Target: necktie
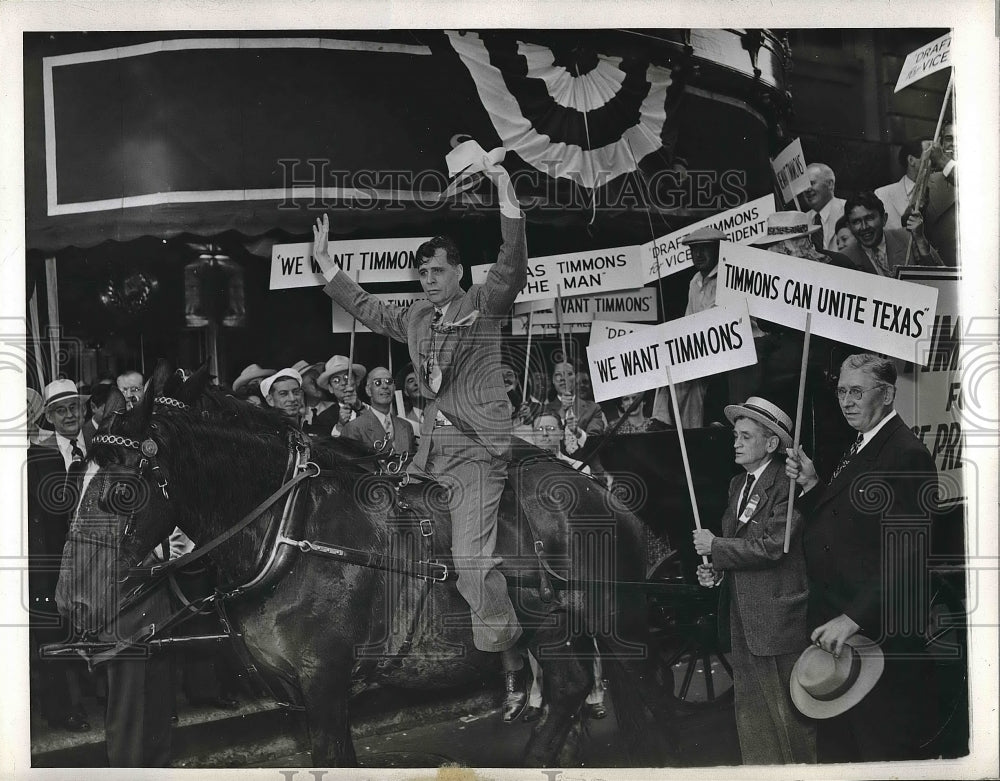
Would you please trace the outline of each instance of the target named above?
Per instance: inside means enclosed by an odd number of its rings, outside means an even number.
[[[832,483],[848,464],[858,451],[863,439],[863,435],[859,433],[856,439],[839,463],[832,475],[829,482]]]
[[[71,462],[67,471],[69,475],[75,476],[80,474],[84,471],[85,463],[85,455],[83,451],[79,446],[75,439],[70,441],[71,449]]]
[[[819,230],[814,235],[814,241],[819,248],[825,248],[825,243],[824,230],[822,225],[822,221],[819,213],[817,211],[812,221],[813,225],[819,225]]]
[[[437,329],[443,316],[443,310],[435,308],[435,312],[431,322],[432,339],[431,344],[430,353],[425,364],[425,381],[429,388],[436,394],[440,388],[442,375],[437,359],[436,341],[437,333]]]
[[[384,426],[387,439],[391,442],[393,439],[393,426],[391,418],[389,415],[386,415],[385,422]]]
[[[738,516],[741,516],[745,510],[750,497],[751,488],[755,478],[752,473],[748,473],[745,485],[738,508]]]

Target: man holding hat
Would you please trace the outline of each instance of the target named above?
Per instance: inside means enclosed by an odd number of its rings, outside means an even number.
[[[75,383],[61,378],[50,383],[43,390],[43,413],[55,432],[52,436],[29,447],[27,459],[28,519],[29,554],[32,559],[29,575],[33,639],[37,645],[65,641],[68,636],[68,626],[57,614],[55,595],[62,553],[86,464],[91,428],[84,429],[84,409],[88,396],[80,394]],[[82,703],[77,665],[64,659],[38,662],[37,653],[32,653],[32,662],[42,713],[51,726],[79,732],[91,729]]]
[[[851,355],[842,364],[836,393],[843,416],[858,436],[827,480],[821,478],[801,447],[795,453],[789,448],[785,473],[803,488],[796,504],[806,519],[803,541],[809,584],[809,614],[810,640],[832,657],[858,656],[859,633],[877,642],[885,656],[884,672],[872,691],[842,714],[828,708],[819,724],[818,749],[820,761],[871,761],[921,758],[921,741],[933,733],[941,715],[937,712],[934,667],[925,651],[925,640],[920,631],[926,620],[918,594],[926,585],[926,553],[937,488],[936,464],[928,451],[894,410],[897,373],[893,362],[871,353]],[[836,681],[836,675],[817,676],[815,660],[805,659],[799,684],[806,694],[834,699],[846,695],[853,678],[844,675],[844,686],[830,691],[820,684]]]
[[[294,368],[284,368],[261,381],[260,390],[268,405],[278,410],[294,421],[298,427],[301,423],[304,410],[302,383],[300,374]]]
[[[356,417],[364,409],[364,405],[357,396],[357,388],[365,378],[366,370],[361,364],[351,363],[348,357],[341,355],[334,355],[326,363],[316,382],[319,387],[328,391],[334,396],[335,402],[317,416],[312,427],[323,434],[336,437],[342,434],[343,426]]]
[[[744,470],[730,482],[728,505],[721,522],[723,536],[716,536],[708,528],[693,531],[696,553],[711,557],[712,563],[698,565],[699,584],[708,587],[720,585],[719,634],[723,647],[731,647],[738,735],[744,764],[812,763],[816,761],[815,728],[797,711],[789,695],[790,674],[800,651],[808,644],[806,619],[807,597],[806,571],[801,542],[801,517],[796,511],[792,516],[790,553],[783,553],[789,487],[780,453],[792,445],[792,421],[780,408],[763,398],[751,397],[743,404],[726,406],[725,414],[734,427],[734,459]]]
[[[705,227],[692,232],[682,239],[681,243],[689,247],[692,264],[696,271],[689,284],[688,300],[685,317],[715,307],[719,253],[719,242],[726,239],[725,234],[715,228]],[[704,403],[708,385],[705,378],[678,383],[675,389],[683,428],[700,427],[704,425]],[[652,417],[668,424],[673,422],[672,408],[668,388],[662,387],[657,390],[654,400]]]
[[[499,163],[503,149],[487,154],[475,141],[465,141],[449,157],[449,167],[468,176],[482,172],[496,184],[500,202],[502,247],[484,283],[465,290],[460,285],[465,270],[457,248],[451,238],[440,236],[422,244],[416,251],[420,283],[428,299],[416,301],[406,309],[382,304],[339,270],[328,253],[329,218],[325,214],[314,226],[314,256],[329,281],[324,292],[373,331],[406,343],[418,375],[421,395],[426,401],[419,448],[413,464],[436,478],[446,488],[452,523],[452,550],[458,574],[457,589],[470,606],[472,639],[478,650],[500,653],[505,675],[506,698],[502,708],[502,720],[509,723],[519,716],[527,700],[522,658],[515,645],[522,631],[496,558],[497,515],[511,451],[512,409],[501,379],[501,326],[528,277],[525,221],[506,170]]]

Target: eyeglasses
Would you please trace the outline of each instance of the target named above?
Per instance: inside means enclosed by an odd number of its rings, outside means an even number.
[[[853,402],[860,402],[864,393],[881,387],[885,387],[888,383],[878,383],[877,385],[867,388],[862,388],[858,386],[854,386],[850,388],[838,387],[836,391],[838,400],[842,401],[846,398],[850,398]]]
[[[550,425],[543,426],[535,426],[534,431],[541,433],[552,433],[558,430],[556,426]]]
[[[349,377],[345,375],[341,376],[334,376],[330,377],[329,382],[336,385],[343,385],[349,383]]]
[[[373,386],[378,388],[383,387],[388,387],[394,385],[394,380],[391,378],[376,378],[371,381]]]

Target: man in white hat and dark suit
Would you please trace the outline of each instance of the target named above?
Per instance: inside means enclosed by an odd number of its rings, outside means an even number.
[[[806,619],[807,597],[806,569],[801,544],[801,515],[793,512],[790,551],[783,553],[789,485],[781,455],[792,443],[792,421],[780,408],[763,398],[751,397],[742,404],[726,406],[725,413],[733,425],[735,461],[744,470],[730,482],[728,504],[721,523],[722,537],[707,529],[693,531],[696,553],[711,557],[711,565],[699,564],[698,582],[705,587],[720,586],[719,633],[724,648],[730,648],[733,668],[737,730],[744,764],[812,763],[816,761],[815,728],[794,706],[789,691],[791,672],[799,653],[808,643]]]
[[[55,380],[46,386],[43,393],[43,411],[54,432],[53,436],[29,447],[27,459],[28,518],[30,567],[29,576],[29,594],[31,602],[33,646],[63,641],[68,638],[68,624],[58,617],[55,596],[62,553],[79,492],[93,427],[84,427],[84,411],[88,396],[81,394],[72,380]],[[51,726],[76,731],[84,731],[90,728],[81,700],[78,666],[63,659],[39,662],[36,650],[31,657],[42,713]]]
[[[937,487],[937,471],[933,457],[894,410],[897,373],[892,361],[870,353],[850,355],[841,367],[837,390],[841,412],[858,436],[829,477],[820,478],[812,462],[801,449],[787,452],[786,474],[803,488],[795,503],[805,517],[803,544],[810,587],[809,616],[810,640],[829,653],[840,656],[847,641],[860,632],[880,645],[885,657],[885,672],[870,693],[845,713],[819,722],[818,757],[821,762],[922,759],[921,742],[934,733],[938,720],[934,666],[925,653],[925,639],[919,631],[926,621],[917,592],[926,585],[926,561],[921,558],[920,549],[926,555]]]
[[[327,251],[329,219],[326,215],[314,226],[314,255],[328,281],[325,292],[372,330],[408,344],[411,359],[418,372],[421,394],[426,401],[419,450],[413,464],[439,480],[447,489],[452,525],[452,550],[458,574],[457,589],[470,606],[472,639],[478,650],[500,653],[505,673],[506,696],[501,717],[507,723],[519,717],[527,699],[522,658],[515,645],[522,631],[494,554],[497,531],[497,515],[511,451],[512,409],[501,378],[500,327],[528,278],[525,222],[508,175],[493,152],[488,154],[472,140],[455,149],[466,155],[465,174],[485,173],[496,185],[500,200],[502,246],[485,282],[465,290],[460,287],[464,269],[455,244],[445,236],[432,239],[417,249],[418,274],[426,297],[405,309],[384,305],[339,270]]]

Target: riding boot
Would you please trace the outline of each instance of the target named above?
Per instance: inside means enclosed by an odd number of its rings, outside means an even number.
[[[526,689],[526,677],[523,668],[515,671],[505,671],[505,697],[502,707],[502,722],[507,723],[513,722],[520,716],[527,703],[528,697]]]

